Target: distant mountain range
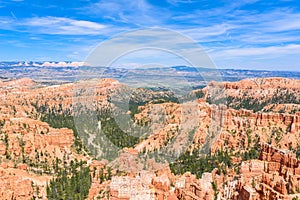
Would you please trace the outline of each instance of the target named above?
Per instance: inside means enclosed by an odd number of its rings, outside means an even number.
[[[130,69],[122,67],[91,67],[88,63],[82,62],[71,62],[67,61],[61,62],[56,62],[52,61],[50,62],[0,62],[0,78],[4,80],[27,77],[39,82],[47,84],[54,84],[66,82],[72,82],[77,80],[93,78],[113,78],[122,82],[123,81],[133,80],[138,82],[148,80],[156,80],[169,79],[173,81],[178,79],[183,78],[196,87],[205,85],[211,81],[238,81],[243,79],[252,78],[275,77],[279,77],[296,79],[300,79],[300,72],[284,71],[251,70],[227,69],[198,68],[187,66],[175,66],[160,68],[138,68]]]
[[[52,61],[38,62],[28,61],[30,62],[24,61],[20,61],[22,62],[0,62],[0,66],[3,67],[7,66],[16,67],[28,67],[32,66],[37,67],[74,67],[85,66],[89,66],[89,64],[85,62],[80,62],[64,61],[58,62]]]

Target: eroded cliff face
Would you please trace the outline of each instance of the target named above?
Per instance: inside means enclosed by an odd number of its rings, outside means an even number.
[[[240,110],[228,109],[221,105],[219,106],[211,105],[201,102],[195,107],[191,107],[189,114],[182,112],[184,105],[180,105],[175,103],[167,103],[156,105],[148,105],[141,108],[141,112],[135,115],[136,123],[147,123],[152,131],[151,135],[134,148],[140,152],[146,152],[156,150],[168,145],[168,141],[177,136],[179,131],[188,133],[189,129],[185,130],[181,127],[186,126],[195,127],[192,134],[193,138],[190,142],[190,149],[194,149],[202,146],[206,141],[207,136],[211,136],[211,132],[215,132],[214,140],[210,142],[212,152],[216,152],[220,146],[231,151],[242,151],[252,147],[256,144],[263,142],[269,143],[280,148],[287,149],[295,149],[299,145],[300,129],[300,112],[294,114],[274,113],[273,112],[267,113],[254,112],[250,110]],[[174,142],[174,148],[179,148],[180,142],[177,147]],[[196,107],[198,110],[194,111]]]
[[[241,170],[240,169],[241,177],[238,182],[237,191],[237,197],[241,199],[294,199],[300,196],[299,191],[300,180],[299,173],[299,160],[297,160],[295,154],[287,150],[281,150],[274,147],[268,144],[263,144],[262,149],[259,160],[252,160],[242,163]]]
[[[299,145],[299,119],[300,113],[296,112],[290,112],[284,113],[269,109],[267,113],[243,109],[237,110],[221,105],[218,106],[209,104],[203,99],[199,99],[197,103],[198,111],[186,109],[186,111],[190,111],[192,117],[189,120],[193,119],[197,125],[189,149],[190,150],[201,148],[206,143],[206,138],[213,131],[218,134],[215,140],[210,143],[212,153],[216,152],[221,149],[231,152],[232,158],[232,162],[238,164],[240,169],[238,172],[228,168],[226,175],[218,172],[216,170],[211,173],[204,173],[202,178],[198,179],[194,176],[190,174],[186,174],[177,178],[180,183],[175,187],[171,187],[169,191],[174,191],[177,198],[188,199],[213,199],[216,197],[220,199],[287,199],[300,198],[297,180],[298,161],[292,151],[297,149]],[[183,119],[185,114],[183,110],[185,105],[173,103],[164,103],[159,105],[151,104],[140,107],[140,112],[134,116],[138,124],[144,124],[149,125],[152,135],[142,141],[134,147],[135,151],[146,153],[154,151],[159,151],[165,147],[172,138],[176,137],[181,128],[184,123]],[[265,80],[258,79],[249,81],[243,81],[235,83],[225,83],[226,88],[225,92],[230,96],[235,95],[242,97],[243,93],[254,95],[252,98],[272,99],[276,92],[288,91],[297,98],[299,89],[297,85],[298,81],[274,78]],[[258,160],[252,159],[248,161],[241,161],[241,153],[246,152],[250,149],[255,151],[256,147],[261,154]],[[296,104],[281,104],[290,110],[296,108]],[[201,181],[205,180],[206,186],[201,186]],[[177,149],[176,143],[171,143]],[[171,185],[176,185],[174,180]],[[268,93],[270,96],[263,96]]]
[[[262,110],[264,112],[269,112],[284,113],[295,114],[295,113],[300,111],[300,106],[299,104],[287,103],[285,104],[269,104],[265,106]]]
[[[0,82],[0,93],[1,97],[0,108],[0,159],[1,163],[0,172],[0,185],[3,190],[0,194],[0,199],[47,199],[46,187],[50,180],[56,177],[56,173],[57,167],[62,167],[76,161],[87,161],[89,165],[92,158],[83,152],[79,153],[76,151],[74,146],[75,138],[73,130],[66,128],[53,128],[47,123],[41,121],[41,111],[48,111],[47,109],[60,113],[71,110],[73,92],[74,84],[67,84],[59,86],[53,86],[45,87],[38,84],[29,79],[22,79],[5,82]],[[96,100],[106,100],[106,90],[113,88],[116,80],[105,79],[99,82],[100,86],[97,92],[98,95]]]
[[[28,165],[19,163],[18,165],[14,162],[2,162],[0,166],[0,185],[1,189],[0,196],[1,199],[22,199],[24,200],[31,199],[34,197],[37,199],[47,199],[46,189],[45,185],[54,177],[44,174],[42,176],[35,173],[28,169]]]
[[[242,108],[256,111],[260,111],[264,110],[264,107],[273,104],[299,104],[300,97],[299,80],[295,80],[283,78],[256,78],[252,79],[246,79],[241,81],[235,82],[225,82],[221,83],[214,82],[210,83],[207,87],[200,91],[205,93],[205,98],[208,102],[215,103],[221,102],[235,109],[240,109]],[[298,110],[293,109],[293,113]],[[268,111],[272,111],[272,109],[268,109]]]
[[[139,198],[141,194],[144,197],[149,197],[146,199],[204,199],[208,200],[215,199],[241,199],[245,200],[274,199],[283,199],[290,200],[300,197],[299,190],[299,186],[300,182],[299,173],[300,166],[295,154],[289,151],[284,151],[267,144],[263,144],[259,159],[246,161],[242,162],[239,174],[230,169],[226,175],[217,173],[217,170],[214,170],[210,173],[204,173],[200,179],[197,179],[195,175],[188,173],[176,176],[166,169],[155,172],[142,171],[138,174],[123,176],[115,176],[109,184],[110,192],[107,198],[114,199],[132,199]]]
[[[57,161],[59,166],[70,165],[71,161],[80,160],[86,161],[90,169],[92,183],[89,192],[88,199],[133,199],[139,197],[149,199],[278,199],[292,199],[299,196],[300,172],[299,162],[293,152],[299,146],[300,128],[300,115],[297,102],[300,97],[299,81],[286,79],[272,78],[263,79],[246,80],[234,83],[211,83],[204,90],[204,98],[193,102],[188,102],[181,104],[169,102],[158,103],[153,100],[158,94],[160,98],[171,98],[170,93],[160,94],[142,90],[133,92],[136,101],[144,99],[145,103],[137,108],[137,112],[132,115],[133,126],[140,127],[148,126],[148,134],[131,148],[124,148],[115,162],[108,165],[107,161],[96,161],[86,154],[85,150],[77,151],[75,144],[76,138],[72,130],[64,127],[54,128],[46,122],[42,122],[45,113],[54,113],[58,115],[72,115],[72,105],[76,99],[76,91],[94,88],[91,98],[93,103],[99,107],[115,107],[110,100],[117,90],[130,93],[129,89],[112,79],[106,79],[90,82],[82,82],[81,85],[69,84],[45,87],[28,79],[23,79],[6,82],[0,82],[0,139],[0,185],[6,192],[0,192],[0,199],[46,199],[46,184],[56,176],[54,169]],[[226,168],[226,174],[215,169],[198,177],[188,172],[181,175],[174,175],[168,166],[158,163],[153,159],[148,160],[146,164],[137,162],[140,155],[163,151],[166,148],[172,152],[182,153],[186,150],[193,152],[208,145],[213,155],[220,150],[229,151],[234,168]],[[252,110],[236,109],[240,99],[245,97],[249,99],[247,106],[256,101],[261,104],[289,94],[291,99],[284,98],[280,105],[272,106],[262,105],[263,112],[256,112]],[[221,88],[226,96],[231,98],[229,105],[213,105],[210,98],[209,87],[214,87],[216,91]],[[242,161],[242,154],[256,148],[261,152],[259,158]],[[119,103],[123,99],[114,99]],[[282,113],[282,108],[289,112]],[[109,166],[115,167],[111,172]],[[143,97],[142,92],[148,93]],[[183,144],[187,144],[183,149]]]

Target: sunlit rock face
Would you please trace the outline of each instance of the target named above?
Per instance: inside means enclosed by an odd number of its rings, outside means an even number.
[[[125,91],[134,93],[135,99],[147,102],[138,107],[135,113],[131,116],[132,126],[148,126],[151,133],[146,137],[139,140],[133,145],[120,151],[116,160],[112,164],[104,160],[98,161],[83,151],[77,151],[74,145],[76,138],[72,129],[65,127],[54,127],[43,121],[46,117],[42,113],[68,114],[72,115],[72,105],[74,101],[74,90],[81,87],[72,83],[62,85],[46,86],[26,78],[0,82],[0,133],[0,185],[4,192],[0,192],[0,199],[28,199],[35,198],[46,199],[46,184],[57,175],[53,173],[53,164],[58,159],[61,166],[70,165],[71,161],[84,160],[91,171],[91,186],[87,199],[103,198],[110,199],[136,199],[144,197],[146,199],[212,199],[216,197],[220,199],[295,199],[299,194],[300,166],[295,154],[291,150],[296,150],[300,133],[300,115],[297,102],[300,95],[299,81],[295,80],[274,78],[266,79],[245,80],[233,83],[212,83],[202,90],[204,94],[203,98],[196,99],[193,103],[159,102],[152,101],[154,97],[169,98],[171,93],[160,93],[143,89],[133,90],[112,79],[106,79],[83,82],[82,86],[86,88],[93,85],[92,106],[99,108],[115,108],[110,98],[119,91]],[[185,150],[193,151],[203,148],[207,142],[206,138],[212,133],[216,133],[215,138],[210,144],[210,150],[213,154],[221,150],[226,150],[235,155],[231,157],[232,163],[239,165],[239,172],[227,167],[227,174],[219,173],[217,169],[203,173],[200,178],[188,172],[184,172],[181,176],[172,173],[169,167],[150,159],[145,163],[138,161],[140,154],[148,154],[161,151],[168,145],[179,151],[183,141],[178,140],[170,145],[170,141],[187,131],[194,125],[193,134]],[[231,98],[229,104],[214,105],[208,98],[211,94],[209,87],[216,87],[223,88],[226,95]],[[259,146],[260,155],[257,159],[250,159],[244,162],[236,152],[242,152]],[[249,102],[256,102],[262,108],[258,111],[249,109],[238,108],[239,101],[246,96]],[[100,181],[101,173],[107,174],[109,163],[113,166],[110,179]],[[284,98],[285,94],[290,94],[291,102]],[[283,98],[278,104],[271,102]],[[180,155],[175,155],[174,160]],[[128,115],[133,114],[128,111]]]

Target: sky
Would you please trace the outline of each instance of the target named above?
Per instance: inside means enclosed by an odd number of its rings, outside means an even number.
[[[162,28],[174,31],[191,39],[201,46],[218,68],[250,69],[267,70],[283,70],[300,71],[300,5],[299,0],[241,0],[235,1],[221,0],[108,0],[9,0],[0,0],[0,61],[84,61],[98,45],[110,39],[126,32],[148,28]],[[132,63],[140,64],[145,61],[139,57],[139,59],[128,58]],[[122,42],[129,46],[132,40]],[[147,63],[151,54],[143,53],[148,56]],[[173,65],[179,64],[174,59]],[[138,42],[147,41],[142,39]]]

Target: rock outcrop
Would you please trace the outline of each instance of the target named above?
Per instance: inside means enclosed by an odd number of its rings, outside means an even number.
[[[241,177],[239,181],[237,189],[239,198],[242,199],[256,200],[257,199],[283,199],[290,200],[297,197],[300,198],[300,192],[299,188],[300,184],[299,164],[299,160],[296,159],[296,155],[289,151],[284,151],[271,146],[267,144],[263,144],[262,149],[259,160],[251,160],[243,163],[240,171]]]
[[[88,199],[129,199],[133,198],[154,199],[250,199],[291,199],[300,198],[300,169],[299,162],[292,150],[299,146],[300,130],[300,114],[297,102],[300,98],[300,89],[298,80],[272,78],[247,80],[234,83],[212,83],[202,90],[205,94],[203,99],[181,104],[169,102],[159,103],[153,100],[156,94],[160,97],[169,97],[170,93],[163,94],[142,90],[132,90],[111,79],[94,80],[82,82],[78,85],[71,83],[44,87],[29,79],[23,79],[4,82],[0,82],[0,158],[1,162],[0,171],[0,188],[4,188],[0,194],[0,199],[29,199],[33,198],[46,199],[46,185],[48,181],[56,176],[53,172],[53,165],[57,159],[61,165],[67,165],[73,160],[85,160],[90,168],[92,180],[92,185],[89,191]],[[101,173],[108,174],[107,162],[94,160],[83,152],[79,153],[75,151],[74,146],[75,137],[72,130],[64,127],[54,128],[47,123],[41,121],[46,114],[65,115],[72,116],[74,111],[72,106],[77,103],[86,103],[86,109],[107,108],[114,108],[113,96],[124,91],[134,93],[134,100],[144,100],[146,104],[139,107],[137,113],[132,117],[134,127],[147,127],[149,132],[132,148],[125,148],[119,152],[119,157],[110,165],[117,168],[112,171],[111,178],[101,180]],[[158,164],[153,160],[148,160],[144,163],[135,162],[139,157],[156,152],[171,152],[175,159],[186,150],[192,151],[201,148],[209,147],[209,151],[214,153],[221,149],[231,152],[233,165],[237,165],[241,163],[239,173],[227,167],[225,175],[215,169],[211,172],[205,172],[200,179],[188,172],[182,175],[173,175],[167,165]],[[283,94],[288,94],[294,103],[290,105],[284,101],[280,105],[286,107],[264,105],[261,113],[244,109],[235,109],[239,99],[248,98],[250,103],[256,101],[262,104],[273,101],[274,97],[281,98]],[[228,106],[222,105],[214,105],[209,92],[213,86],[215,91],[224,88],[224,94],[232,100]],[[251,159],[247,161],[241,161],[241,154],[261,146],[261,153],[258,159]],[[84,92],[84,96],[76,96],[77,92]],[[116,98],[116,103],[122,103],[123,99]],[[283,108],[289,113],[279,112]],[[138,92],[147,92],[143,96]],[[217,99],[224,96],[220,94]]]

